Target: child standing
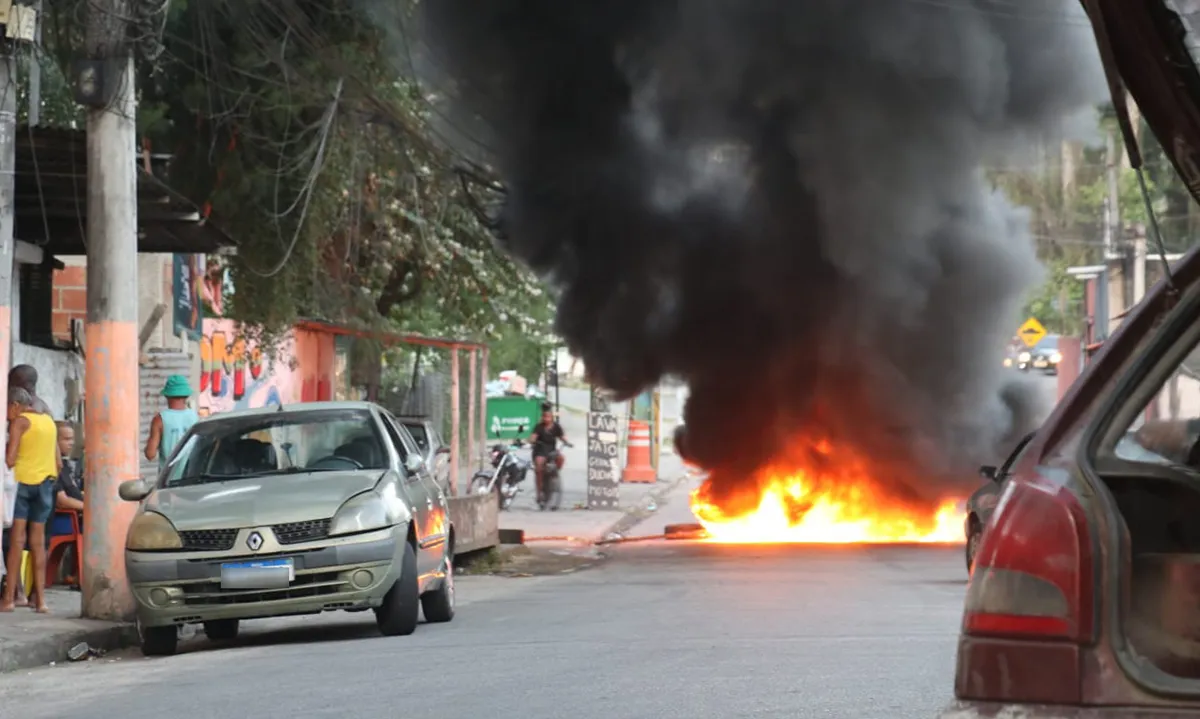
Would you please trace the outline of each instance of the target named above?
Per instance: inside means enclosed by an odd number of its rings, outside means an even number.
[[[157,414],[152,421],[144,455],[149,460],[157,459],[161,471],[177,444],[194,424],[200,419],[196,410],[188,407],[188,400],[193,393],[187,378],[181,375],[171,375],[167,380],[161,393],[166,398],[168,407]]]
[[[34,397],[26,390],[15,386],[9,393],[8,410],[9,430],[5,464],[12,469],[17,486],[7,562],[8,581],[0,598],[0,612],[11,612],[15,606],[16,586],[20,580],[21,559],[28,539],[33,568],[33,592],[36,596],[36,611],[47,614],[44,589],[46,555],[45,526],[54,509],[54,489],[61,466],[61,457],[58,450],[56,424],[50,416],[34,410]]]

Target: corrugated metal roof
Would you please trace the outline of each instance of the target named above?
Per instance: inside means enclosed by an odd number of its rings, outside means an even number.
[[[37,244],[53,255],[78,255],[86,253],[87,155],[86,131],[25,126],[17,129],[15,141],[16,149],[14,213],[17,239]],[[139,252],[213,253],[235,244],[233,240],[209,221],[202,218],[199,205],[172,190],[166,183],[167,160],[161,156],[151,156],[149,172],[142,157],[137,157],[139,241]]]

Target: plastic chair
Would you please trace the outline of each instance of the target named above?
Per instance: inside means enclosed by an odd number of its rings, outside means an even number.
[[[81,568],[83,549],[82,534],[80,516],[78,512],[71,510],[56,510],[52,522],[47,524],[47,532],[57,519],[64,517],[69,519],[71,530],[69,534],[62,534],[51,537],[47,554],[45,584],[48,588],[54,584],[58,576],[58,570],[68,547],[74,546],[74,574],[75,582],[81,581],[82,572]]]

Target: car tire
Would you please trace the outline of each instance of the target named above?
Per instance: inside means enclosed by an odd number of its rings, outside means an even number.
[[[556,511],[560,508],[562,496],[561,483],[561,476],[560,472],[554,472],[552,476],[547,478],[546,502],[548,508],[552,511]]]
[[[972,526],[966,542],[965,553],[965,557],[968,575],[972,573],[975,560],[982,534],[981,530],[976,526]]]
[[[140,649],[143,655],[148,657],[159,656],[170,656],[176,654],[178,643],[178,628],[174,625],[150,627],[146,627],[139,621],[137,627]]]
[[[412,544],[406,541],[402,562],[401,575],[384,597],[382,605],[375,610],[377,623],[382,634],[386,636],[409,636],[415,631],[419,618],[420,600],[416,551]]]
[[[452,556],[448,553],[444,559],[444,578],[442,584],[437,589],[426,592],[421,598],[422,609],[426,622],[433,623],[443,623],[451,621],[455,616],[454,564]]]
[[[229,641],[234,639],[238,636],[240,624],[238,619],[226,619],[203,622],[203,628],[206,636],[213,641]]]

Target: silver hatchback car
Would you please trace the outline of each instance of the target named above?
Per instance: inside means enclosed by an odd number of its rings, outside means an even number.
[[[404,426],[379,406],[364,402],[320,402],[220,414],[197,423],[181,441],[155,482],[131,481],[120,486],[121,498],[141,503],[127,534],[125,562],[137,607],[137,622],[143,654],[162,655],[175,652],[179,625],[200,623],[211,639],[235,638],[240,620],[338,611],[374,610],[380,630],[387,635],[407,635],[415,630],[421,608],[428,622],[449,622],[454,616],[453,533],[444,492],[429,475],[424,457]]]

